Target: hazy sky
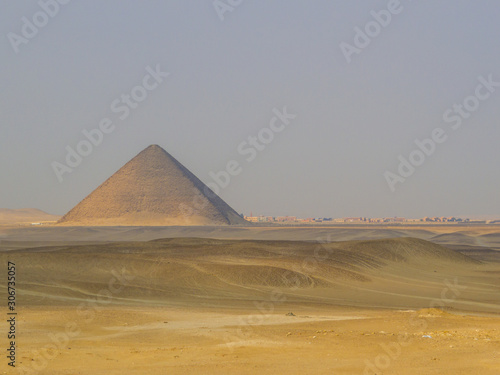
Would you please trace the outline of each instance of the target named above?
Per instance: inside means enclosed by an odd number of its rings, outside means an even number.
[[[496,1],[354,1],[242,0],[168,1],[61,1],[1,1],[0,85],[0,208],[36,207],[51,213],[64,214],[145,147],[158,143],[207,184],[213,181],[209,173],[224,170],[228,161],[235,160],[242,168],[218,194],[238,212],[268,215],[296,215],[301,217],[491,215],[500,214],[500,144],[500,56],[500,3]],[[90,132],[108,119],[112,122],[99,144],[59,181],[52,163],[66,164],[67,147],[86,152],[83,131]],[[399,156],[408,159],[411,154],[417,167],[407,167],[398,172]],[[290,117],[286,126],[272,118],[285,107]],[[414,142],[435,136],[435,141],[424,143],[425,155]],[[267,144],[250,145],[247,137],[260,136]],[[148,78],[148,69],[171,73]]]

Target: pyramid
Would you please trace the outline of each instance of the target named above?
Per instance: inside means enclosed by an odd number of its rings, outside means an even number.
[[[137,155],[59,220],[58,225],[75,226],[139,226],[198,225],[224,225],[243,224],[247,223],[243,218],[192,173],[158,145],[151,145]]]

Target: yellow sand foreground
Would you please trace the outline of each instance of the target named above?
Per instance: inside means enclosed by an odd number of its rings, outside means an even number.
[[[418,311],[395,311],[295,306],[292,316],[287,315],[289,308],[279,308],[271,315],[262,315],[257,311],[250,315],[244,310],[223,311],[210,309],[140,308],[99,308],[94,317],[87,322],[74,308],[31,308],[23,310],[21,322],[23,340],[20,354],[21,366],[39,370],[38,374],[91,374],[95,375],[120,374],[355,374],[473,374],[496,375],[500,373],[500,319],[492,317],[462,316],[428,310]],[[62,321],[73,324],[69,335],[61,326]]]

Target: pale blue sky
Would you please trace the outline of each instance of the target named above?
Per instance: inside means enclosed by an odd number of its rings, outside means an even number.
[[[34,207],[62,215],[149,144],[159,144],[206,183],[212,182],[209,172],[222,170],[230,159],[238,161],[243,169],[219,195],[239,212],[269,215],[296,215],[301,217],[491,215],[500,214],[499,138],[500,88],[479,104],[479,108],[455,132],[442,118],[446,110],[475,92],[479,75],[500,82],[500,3],[496,1],[400,1],[400,11],[348,64],[339,45],[344,42],[354,45],[355,27],[363,28],[374,18],[369,12],[387,9],[388,1],[347,1],[245,0],[221,21],[211,1],[71,1],[60,9],[16,54],[8,36],[10,32],[22,36],[23,16],[30,20],[42,9],[36,1],[1,1],[0,21],[0,86],[0,208]],[[60,183],[50,164],[55,161],[64,163],[67,146],[75,147],[84,137],[81,131],[96,128],[102,118],[112,118],[116,128]],[[445,129],[449,138],[403,183],[396,184],[392,193],[383,172],[397,172],[399,155],[406,157],[416,148],[414,140],[428,138],[436,127]],[[170,74],[124,121],[111,111],[110,104],[142,82],[147,66],[159,66]],[[269,125],[274,109],[284,108],[297,116],[251,163],[237,151],[239,144]]]

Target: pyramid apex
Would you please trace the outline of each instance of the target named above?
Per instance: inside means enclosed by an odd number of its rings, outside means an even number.
[[[153,144],[151,145],[146,148],[145,149],[145,150],[149,150],[149,149],[153,150],[154,149],[159,149],[163,150],[164,149],[160,146],[156,144]]]
[[[156,144],[152,144],[144,149],[139,153],[139,155],[142,154],[164,154],[169,155],[165,149],[164,149],[160,146]]]

